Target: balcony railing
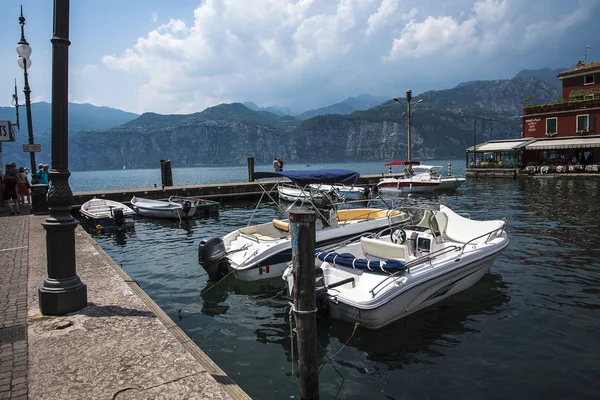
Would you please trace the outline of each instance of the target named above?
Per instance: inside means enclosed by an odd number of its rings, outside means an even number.
[[[535,114],[556,112],[559,111],[566,111],[575,110],[581,108],[600,107],[600,98],[594,98],[592,99],[586,99],[578,100],[580,99],[558,101],[554,103],[547,104],[543,104],[527,106],[523,108],[523,115],[525,116]]]

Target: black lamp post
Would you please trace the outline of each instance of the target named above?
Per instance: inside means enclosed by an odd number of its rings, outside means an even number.
[[[411,131],[411,119],[414,108],[412,110],[411,108],[412,92],[410,88],[406,92],[406,101],[407,105],[405,109],[406,110],[407,124],[408,149],[407,160],[410,162],[412,159]],[[399,98],[393,98],[394,101],[401,103]],[[424,100],[420,99],[417,103],[418,104]]]
[[[54,0],[54,33],[51,40],[53,49],[52,68],[52,167],[49,173],[49,181],[48,202],[50,215],[42,224],[46,231],[47,259],[47,278],[38,290],[40,311],[47,315],[60,315],[79,310],[87,306],[87,288],[76,274],[75,237],[74,231],[78,223],[70,214],[73,197],[68,181],[70,174],[68,167],[68,64],[69,28],[69,0]]]
[[[34,143],[31,108],[30,95],[31,92],[28,80],[28,75],[27,71],[31,66],[31,61],[30,57],[32,50],[25,38],[24,31],[25,19],[23,15],[22,6],[21,7],[21,14],[19,18],[19,22],[21,29],[21,38],[16,48],[17,54],[19,55],[18,64],[24,71],[24,89],[28,129],[28,136],[29,144],[33,145]],[[37,170],[36,163],[35,152],[30,152],[30,156],[32,180]]]

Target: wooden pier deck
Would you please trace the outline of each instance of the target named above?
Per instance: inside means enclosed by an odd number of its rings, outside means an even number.
[[[89,200],[93,198],[103,198],[128,204],[133,196],[152,199],[164,199],[174,196],[195,196],[222,202],[220,203],[241,200],[251,200],[260,197],[263,193],[263,188],[269,192],[277,182],[273,180],[267,180],[258,182],[242,182],[215,184],[179,186],[170,186],[151,188],[124,189],[77,192],[73,193],[73,205],[77,207]],[[359,185],[374,185],[384,176],[397,176],[399,175],[377,174],[375,175],[364,175],[360,177]]]

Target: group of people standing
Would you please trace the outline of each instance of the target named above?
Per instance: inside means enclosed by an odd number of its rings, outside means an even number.
[[[273,167],[275,172],[279,172],[283,171],[283,162],[280,158],[274,157],[273,160]]]
[[[1,183],[4,199],[7,200],[10,213],[10,215],[21,214],[20,205],[24,205],[27,198],[27,204],[31,205],[31,195],[30,190],[31,184],[28,177],[29,169],[25,167],[17,167],[16,162],[5,165],[5,174],[2,178]],[[39,164],[36,173],[32,177],[33,183],[48,184],[49,180],[48,170],[49,164]]]

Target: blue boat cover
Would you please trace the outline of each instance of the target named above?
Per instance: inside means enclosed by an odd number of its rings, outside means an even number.
[[[316,183],[327,184],[334,184],[338,183],[343,184],[355,184],[359,178],[359,173],[354,171],[341,169],[322,169],[324,170],[296,171],[270,172],[255,172],[253,176],[255,179],[284,177],[288,178],[293,182],[299,185],[318,184]]]
[[[374,260],[360,259],[349,253],[343,253],[329,252],[321,250],[316,250],[315,255],[319,260],[337,265],[376,272],[380,272],[384,271],[389,272],[394,272],[407,269],[407,268],[402,262],[394,260],[388,260],[384,261]]]

